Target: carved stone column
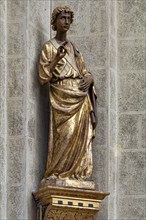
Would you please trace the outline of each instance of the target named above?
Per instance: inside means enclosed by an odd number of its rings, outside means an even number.
[[[99,211],[101,202],[109,193],[100,192],[96,190],[93,182],[83,182],[72,180],[54,180],[52,181],[48,181],[48,186],[46,182],[38,191],[33,193],[33,195],[35,199],[37,207],[37,220],[83,220],[87,219],[88,220],[92,220],[95,214]]]

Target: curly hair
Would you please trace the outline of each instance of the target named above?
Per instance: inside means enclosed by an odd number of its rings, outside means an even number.
[[[71,14],[71,24],[73,22],[74,14],[74,13],[69,7],[65,6],[58,6],[60,7],[56,7],[53,11],[52,15],[51,20],[52,29],[55,31],[56,31],[56,27],[55,23],[58,15],[62,12],[69,13]]]

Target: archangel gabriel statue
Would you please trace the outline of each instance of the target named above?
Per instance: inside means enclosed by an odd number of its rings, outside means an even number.
[[[49,99],[50,97],[50,123],[48,147],[48,157],[44,179],[63,179],[82,180],[90,177],[92,170],[92,141],[95,135],[95,126],[96,122],[95,111],[95,103],[96,95],[95,95],[93,78],[90,72],[86,69],[82,55],[78,49],[67,37],[67,33],[73,20],[74,14],[72,10],[67,6],[55,8],[52,14],[51,24],[54,31],[56,31],[56,36],[44,44],[41,53],[39,65],[39,80],[42,85],[49,82],[50,86]]]

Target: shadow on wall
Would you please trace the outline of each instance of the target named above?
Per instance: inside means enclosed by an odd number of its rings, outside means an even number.
[[[38,67],[40,55],[42,47],[45,42],[45,37],[43,34],[43,29],[42,27],[42,31],[38,30],[38,35],[40,35],[39,42],[37,42],[38,44],[38,52],[36,60],[36,62],[37,72],[36,70],[37,76],[36,76],[38,87],[39,93],[37,107],[37,114],[36,116],[38,121],[36,130],[37,132],[36,137],[38,137],[39,153],[39,157],[40,171],[38,177],[39,175],[40,180],[42,179],[45,171],[46,162],[47,160],[48,143],[49,119],[50,111],[49,92],[49,83],[46,84],[42,86],[39,82],[39,78]],[[40,24],[38,24],[38,27],[40,27]]]
[[[49,119],[49,100],[48,96],[49,90],[49,84],[42,86],[39,82],[38,66],[41,49],[44,43],[45,43],[43,31],[39,28],[36,27],[40,27],[40,24],[36,24],[33,38],[35,39],[30,39],[30,40],[29,44],[33,43],[33,45],[30,45],[30,52],[29,57],[31,53],[33,55],[30,59],[30,72],[29,74],[31,75],[30,82],[30,90],[31,88],[30,99],[33,99],[32,100],[34,111],[29,106],[30,110],[28,111],[33,112],[34,116],[29,116],[33,122],[32,130],[30,130],[31,134],[30,133],[30,138],[32,135],[34,142],[32,148],[32,152],[30,152],[32,160],[32,166],[30,160],[29,163],[29,173],[31,174],[30,179],[31,177],[31,182],[29,186],[28,198],[28,219],[35,220],[36,220],[36,206],[32,196],[32,191],[36,191],[38,188],[41,180],[42,180],[45,170],[46,163],[47,159],[48,143]]]

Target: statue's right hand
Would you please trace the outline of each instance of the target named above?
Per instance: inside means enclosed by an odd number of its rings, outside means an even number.
[[[68,42],[67,41],[63,43],[57,50],[56,59],[59,60],[63,58],[66,54],[66,50],[65,46]]]

